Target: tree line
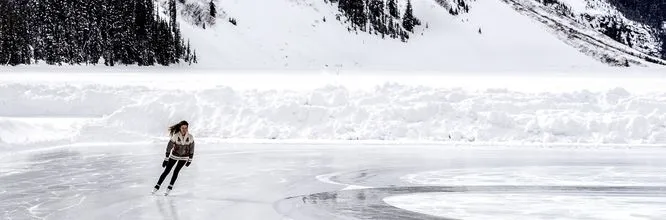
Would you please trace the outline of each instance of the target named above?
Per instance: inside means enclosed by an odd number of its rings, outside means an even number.
[[[397,4],[397,0],[330,0],[331,3],[338,3],[338,9],[350,21],[351,25],[350,30],[360,30],[379,35],[383,37],[400,38],[404,41],[409,38],[408,32],[413,32],[416,26],[421,25],[421,21],[414,16],[411,0],[408,0],[404,13],[401,13]]]
[[[170,0],[168,21],[159,17],[153,0],[1,0],[0,5],[0,65],[13,65],[38,63],[42,61],[50,65],[75,64],[103,64],[109,66],[120,65],[168,65],[181,62],[196,62],[196,55],[182,37],[176,21],[176,0]]]

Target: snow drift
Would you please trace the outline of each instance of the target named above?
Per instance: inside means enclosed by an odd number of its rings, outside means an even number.
[[[94,119],[92,118],[57,118],[49,117],[45,118],[41,117],[0,117],[0,148],[4,145],[20,145],[44,143],[66,143],[71,142],[74,138],[78,136],[83,126]]]
[[[466,88],[448,88],[390,83],[384,83],[372,88],[356,89],[341,84],[320,86],[314,89],[293,90],[287,89],[242,89],[226,86],[219,86],[189,90],[156,88],[144,86],[116,86],[99,84],[81,85],[55,85],[10,83],[0,85],[0,116],[4,117],[0,122],[0,141],[13,144],[62,139],[76,142],[99,141],[138,141],[166,136],[166,127],[181,120],[191,121],[191,131],[199,138],[226,139],[269,139],[431,141],[554,143],[605,143],[658,144],[666,142],[666,111],[666,92],[634,94],[622,88],[609,89],[598,91],[581,90],[566,92],[526,92],[501,88],[477,90]],[[39,120],[36,116],[51,118],[49,122]]]

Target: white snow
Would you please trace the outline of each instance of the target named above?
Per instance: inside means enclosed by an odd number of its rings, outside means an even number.
[[[588,10],[587,3],[588,5],[588,0],[558,0],[561,2],[565,4],[571,8],[574,13],[580,14],[585,12]]]
[[[596,35],[596,39],[617,44],[615,41],[600,33],[599,30],[594,30],[600,27],[600,19],[603,17],[610,17],[627,25],[627,27],[633,34],[622,37],[630,40],[633,49],[649,55],[658,60],[661,49],[660,46],[661,45],[658,34],[649,26],[627,18],[607,0],[558,0],[571,7],[572,11],[576,16],[572,19],[577,22],[577,29],[592,36]],[[541,5],[533,1],[519,0],[526,5]],[[586,19],[586,15],[598,16],[592,20]],[[556,18],[555,20],[568,20],[566,19]],[[564,25],[570,26],[571,24],[564,23]],[[545,16],[558,16],[553,14]],[[625,44],[621,47],[628,47]],[[594,26],[594,29],[589,28]]]
[[[569,46],[552,34],[544,27],[530,18],[519,14],[506,4],[498,0],[472,2],[473,10],[468,14],[453,16],[433,0],[412,0],[415,15],[424,23],[417,28],[408,43],[363,32],[354,33],[347,30],[348,25],[336,20],[337,6],[328,4],[323,0],[276,0],[272,1],[254,0],[238,1],[216,1],[218,11],[223,11],[216,21],[216,25],[205,29],[193,26],[184,15],[180,17],[183,36],[190,39],[199,56],[199,67],[235,70],[240,69],[265,70],[304,70],[337,69],[366,71],[375,70],[408,71],[503,71],[524,70],[535,71],[568,70],[575,68],[603,69],[607,66]],[[226,20],[234,17],[238,22],[237,27]],[[402,14],[406,1],[398,0]]]
[[[54,141],[68,140],[78,135],[81,129],[88,119],[89,118],[68,118],[48,117],[44,118],[36,117],[0,117],[0,147],[3,144],[29,144]]]
[[[665,80],[657,75],[631,78],[617,76],[608,78],[564,76],[543,77],[520,75],[496,77],[488,75],[454,76],[420,75],[421,77],[399,75],[382,77],[378,75],[272,75],[158,74],[99,74],[94,76],[73,74],[55,74],[52,80],[39,80],[43,74],[18,73],[2,75],[5,80],[0,86],[0,141],[14,145],[28,144],[44,141],[98,142],[144,141],[166,136],[166,127],[181,120],[192,122],[192,131],[197,137],[223,140],[240,139],[337,141],[342,140],[441,142],[466,142],[574,144],[664,144],[666,112],[666,90],[661,87]],[[246,81],[260,78],[264,80],[258,81]]]
[[[277,0],[271,1],[245,0],[240,1],[215,1],[219,14],[215,25],[203,28],[192,25],[190,14],[179,14],[179,23],[184,37],[197,52],[199,63],[192,66],[182,63],[169,68],[155,68],[160,71],[210,69],[218,71],[234,71],[238,70],[261,71],[343,70],[374,71],[426,71],[449,72],[531,72],[585,70],[615,70],[607,65],[569,45],[555,35],[550,28],[528,16],[522,15],[500,0],[470,1],[471,12],[452,17],[436,0],[413,0],[414,12],[424,25],[418,26],[407,43],[363,32],[348,32],[348,25],[336,20],[337,7],[322,0]],[[637,23],[631,23],[636,32],[644,33],[635,39],[646,44],[649,51],[657,51],[657,40]],[[595,8],[609,14],[618,13],[601,0],[588,0],[595,4]],[[116,71],[126,69],[122,66],[110,68],[99,66],[93,69]],[[54,71],[77,71],[78,68],[56,67]],[[520,3],[530,7],[537,7],[535,2],[521,0]],[[571,5],[583,5],[585,1],[568,0]],[[207,5],[208,0],[200,0],[187,3]],[[165,13],[166,1],[161,0],[161,12]],[[402,12],[407,1],[398,0]],[[611,41],[596,32],[595,38]],[[227,21],[232,17],[239,23],[234,25]],[[582,32],[595,32],[585,25]],[[31,67],[26,67],[32,72],[44,67]],[[179,10],[184,10],[184,6],[178,2]]]

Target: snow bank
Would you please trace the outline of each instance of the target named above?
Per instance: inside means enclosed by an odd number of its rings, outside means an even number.
[[[139,86],[75,85],[40,85],[12,84],[0,85],[0,116],[5,116],[0,122],[0,141],[13,144],[60,139],[76,141],[138,141],[156,137],[165,137],[167,126],[187,119],[191,124],[191,130],[198,138],[247,139],[371,140],[436,141],[549,143],[589,143],[658,144],[666,142],[666,112],[666,93],[633,94],[621,88],[595,92],[585,90],[555,93],[532,93],[498,89],[476,90],[420,86],[386,83],[367,90],[353,90],[343,86],[324,86],[311,90],[293,91],[284,89],[242,90],[221,86],[198,90],[152,89]],[[53,120],[67,115],[70,119]],[[45,119],[35,118],[36,115],[50,117]],[[75,121],[70,117],[85,118]]]
[[[85,118],[34,118],[0,117],[0,147],[4,147],[6,145],[29,144],[48,142],[55,142],[68,141],[78,136],[81,129],[91,119]]]
[[[45,84],[4,83],[0,85],[0,116],[16,116],[23,117],[46,116],[50,117],[59,116],[74,116],[78,117],[85,116],[100,116],[110,113],[123,106],[134,102],[132,94],[144,92],[140,87],[118,87],[112,88],[95,85],[74,85],[62,84],[57,86]]]

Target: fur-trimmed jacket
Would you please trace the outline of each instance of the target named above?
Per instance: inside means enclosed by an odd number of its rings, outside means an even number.
[[[167,145],[165,157],[165,160],[168,160],[170,158],[176,160],[186,160],[189,162],[191,162],[193,158],[195,145],[193,136],[189,133],[183,136],[179,131],[172,136]]]

